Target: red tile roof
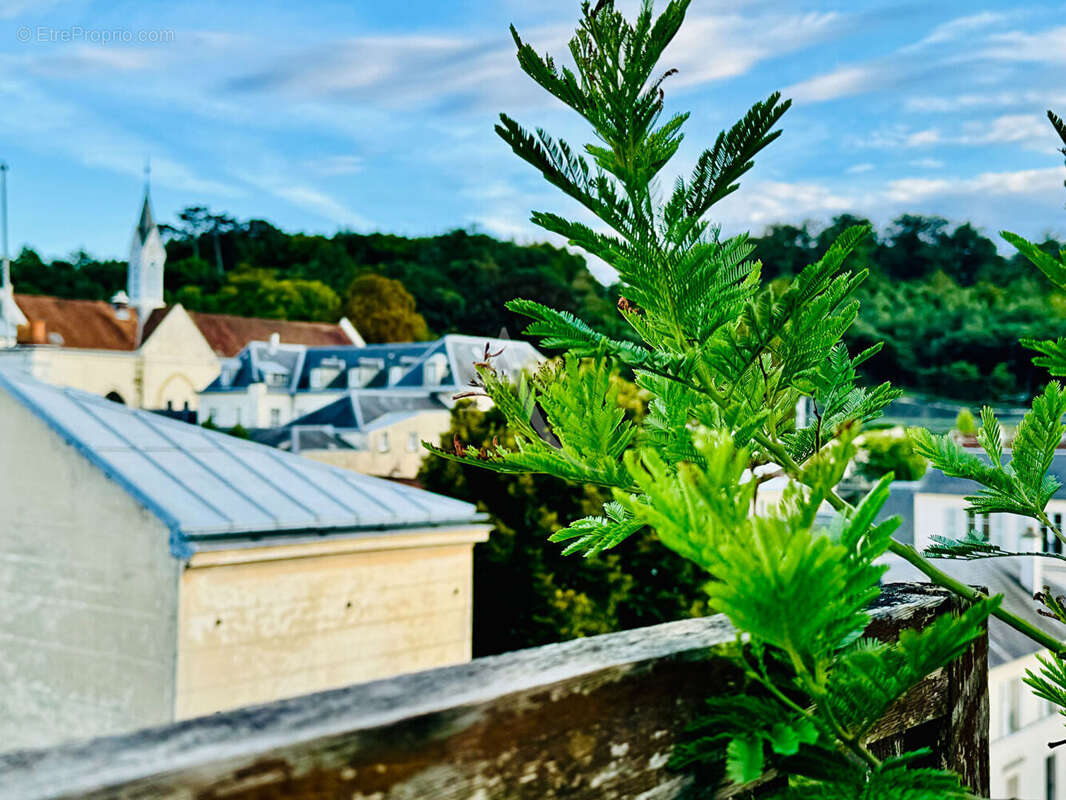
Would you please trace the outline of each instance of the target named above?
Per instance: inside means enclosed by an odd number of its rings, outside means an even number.
[[[131,309],[126,311],[126,318],[122,319],[111,304],[103,301],[75,300],[46,296],[15,294],[14,299],[30,324],[19,327],[18,342],[26,344],[50,344],[73,348],[133,351],[137,345],[137,312]],[[34,333],[35,321],[38,333],[43,333],[42,339],[35,342]]]
[[[221,356],[228,357],[236,356],[250,341],[268,341],[272,333],[278,333],[281,343],[320,346],[351,345],[352,341],[338,324],[293,321],[238,317],[230,315],[189,312],[190,316],[215,352]]]
[[[139,345],[137,338],[137,312],[133,309],[126,309],[126,319],[122,318],[111,304],[103,301],[73,300],[47,296],[16,294],[14,299],[30,323],[20,328],[18,341],[22,344],[50,344],[73,348],[117,350],[135,350]],[[234,356],[252,340],[266,341],[276,332],[284,343],[317,346],[351,345],[351,341],[338,324],[277,320],[195,312],[188,313],[216,354],[226,357]],[[168,314],[171,307],[153,310],[145,322],[140,341],[146,340]],[[43,339],[34,341],[34,321],[44,326]]]

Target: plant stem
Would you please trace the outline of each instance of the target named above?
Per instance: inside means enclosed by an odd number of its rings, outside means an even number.
[[[976,602],[986,596],[954,578],[936,567],[913,547],[892,539],[888,549],[904,559],[936,584],[971,602]],[[1066,655],[1066,644],[1001,606],[992,611],[992,615],[1057,655]],[[780,444],[768,440],[758,442],[768,448],[782,466],[793,478],[797,480],[801,469]],[[831,490],[826,499],[839,512],[846,513],[854,510],[853,506]]]

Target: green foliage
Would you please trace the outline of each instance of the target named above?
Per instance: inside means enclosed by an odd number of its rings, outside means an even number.
[[[1026,556],[1031,554],[1024,552],[1010,552],[988,542],[982,537],[970,531],[964,539],[952,539],[935,535],[931,537],[933,544],[925,549],[925,555],[935,558],[951,558],[969,560],[988,558],[994,558]],[[1066,556],[1054,553],[1045,553],[1041,557],[1066,560]]]
[[[891,430],[865,432],[859,442],[859,451],[856,463],[858,473],[867,479],[876,480],[889,473],[893,474],[897,480],[916,481],[924,475],[928,466],[927,460],[915,451],[913,442],[907,435]]]
[[[936,436],[925,430],[912,431],[917,452],[929,459],[933,466],[949,476],[973,480],[982,487],[975,495],[967,496],[968,508],[979,513],[1010,513],[1030,517],[1050,526],[1045,511],[1047,503],[1061,485],[1057,479],[1047,474],[1066,427],[1061,421],[1066,409],[1066,392],[1058,382],[1052,382],[1034,399],[1031,410],[1024,416],[1013,443],[1011,462],[1003,464],[1000,426],[987,406],[982,412],[984,424],[977,437],[986,454],[987,461],[965,451],[949,436]]]
[[[977,436],[977,424],[972,412],[968,408],[964,407],[959,410],[953,427],[955,431],[964,436]]]
[[[345,304],[345,314],[368,343],[420,341],[429,338],[429,332],[424,318],[416,310],[415,299],[400,282],[370,272],[357,278],[349,288]]]
[[[538,301],[518,300],[509,306],[534,320],[526,332],[569,352],[533,375],[510,384],[489,363],[479,366],[480,385],[508,425],[513,441],[465,442],[458,436],[432,452],[456,466],[486,468],[508,478],[544,474],[610,491],[610,501],[550,537],[594,564],[617,553],[650,529],[667,548],[706,572],[708,600],[739,630],[734,655],[746,678],[741,697],[751,712],[725,700],[710,705],[702,736],[680,754],[690,764],[713,754],[732,783],[747,784],[773,769],[790,776],[787,797],[968,797],[953,775],[917,766],[921,751],[882,761],[869,752],[864,741],[883,713],[911,687],[955,658],[977,637],[999,600],[981,599],[964,612],[885,644],[864,640],[870,602],[878,595],[884,555],[899,518],[877,523],[893,477],[888,473],[857,506],[847,505],[834,491],[856,455],[856,436],[899,393],[886,383],[871,390],[858,386],[857,367],[879,350],[876,344],[851,357],[842,341],[858,314],[857,290],[868,272],[850,263],[870,231],[863,225],[844,228],[820,257],[782,283],[763,285],[746,236],[723,240],[704,215],[733,190],[757,153],[779,135],[773,128],[789,105],[771,94],[698,156],[692,175],[675,179],[672,191],[660,192],[661,173],[681,142],[685,113],[663,118],[665,78],[656,63],[681,24],[689,0],[671,0],[657,19],[646,2],[630,24],[609,0],[586,5],[570,50],[573,69],[538,54],[512,30],[521,66],[536,82],[587,120],[595,139],[579,148],[503,116],[496,130],[513,151],[599,221],[596,227],[549,212],[534,212],[532,221],[606,261],[620,276],[619,314],[637,336],[635,342],[598,330],[572,313]],[[627,366],[650,399],[647,415],[628,415],[619,408],[613,366]],[[758,514],[757,493],[771,463],[790,477],[779,503]],[[797,430],[794,409],[800,397],[814,400],[814,421]],[[1040,449],[1043,417],[1052,409],[1039,406],[1029,430],[1030,447]],[[827,500],[840,512],[828,524],[818,514]]]
[[[193,311],[230,314],[241,316],[328,322],[335,322],[339,317],[340,299],[330,287],[320,281],[296,279],[277,279],[275,270],[243,269],[226,275],[225,282],[216,293],[207,295],[196,285],[186,285],[175,293],[173,299]]]
[[[488,514],[493,530],[488,541],[474,549],[473,649],[476,656],[490,655],[573,638],[644,626],[709,613],[704,586],[707,577],[698,567],[663,549],[654,534],[645,527],[616,548],[588,559],[565,558],[558,548],[543,546],[568,520],[597,513],[611,499],[608,489],[569,483],[542,474],[502,474],[431,455],[424,460],[419,476],[420,483],[428,489],[475,503]],[[442,443],[459,439],[477,447],[491,447],[494,439],[513,447],[513,439],[498,408],[483,413],[465,401],[452,412],[452,427],[442,438]],[[644,413],[635,385],[618,380],[617,402],[634,418]]]

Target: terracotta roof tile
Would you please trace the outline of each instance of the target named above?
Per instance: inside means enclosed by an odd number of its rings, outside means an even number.
[[[18,342],[25,344],[50,344],[73,348],[131,351],[137,347],[137,312],[131,308],[127,310],[125,319],[121,318],[112,305],[104,301],[76,300],[46,296],[15,294],[15,301],[30,323],[18,329]],[[34,341],[33,329],[35,322],[44,324],[44,341]]]
[[[352,341],[338,324],[306,322],[239,317],[230,315],[189,312],[190,316],[215,352],[221,356],[228,357],[236,356],[250,341],[268,341],[272,333],[278,333],[281,343],[315,346],[351,345]]]
[[[31,324],[20,327],[18,341],[22,344],[35,344],[33,336],[33,321],[44,322],[44,343],[76,348],[132,351],[137,348],[137,311],[128,308],[126,319],[121,318],[110,303],[103,301],[77,300],[38,295],[15,294],[15,300]],[[190,316],[214,351],[221,356],[234,357],[252,340],[266,341],[276,332],[283,343],[316,346],[351,345],[351,341],[340,326],[336,324],[251,318],[220,314],[189,312]],[[146,320],[140,341],[146,340],[168,314],[171,307],[153,310]]]

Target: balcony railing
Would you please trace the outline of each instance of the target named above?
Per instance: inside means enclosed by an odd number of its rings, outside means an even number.
[[[381,800],[442,798],[607,800],[611,798],[662,800],[678,797],[691,777],[670,770],[668,758],[703,698],[733,686],[734,668],[717,647],[735,638],[723,617],[708,617],[568,642],[233,711],[162,727],[48,749],[0,754],[0,797],[24,800],[51,798],[146,798],[250,800],[254,798]],[[988,793],[988,725],[986,643],[982,638],[963,658],[918,686],[888,713],[870,742],[878,754],[926,746],[932,749],[931,763],[958,771],[978,794]],[[954,597],[926,585],[900,584],[884,588],[868,633],[885,641],[959,608]]]

